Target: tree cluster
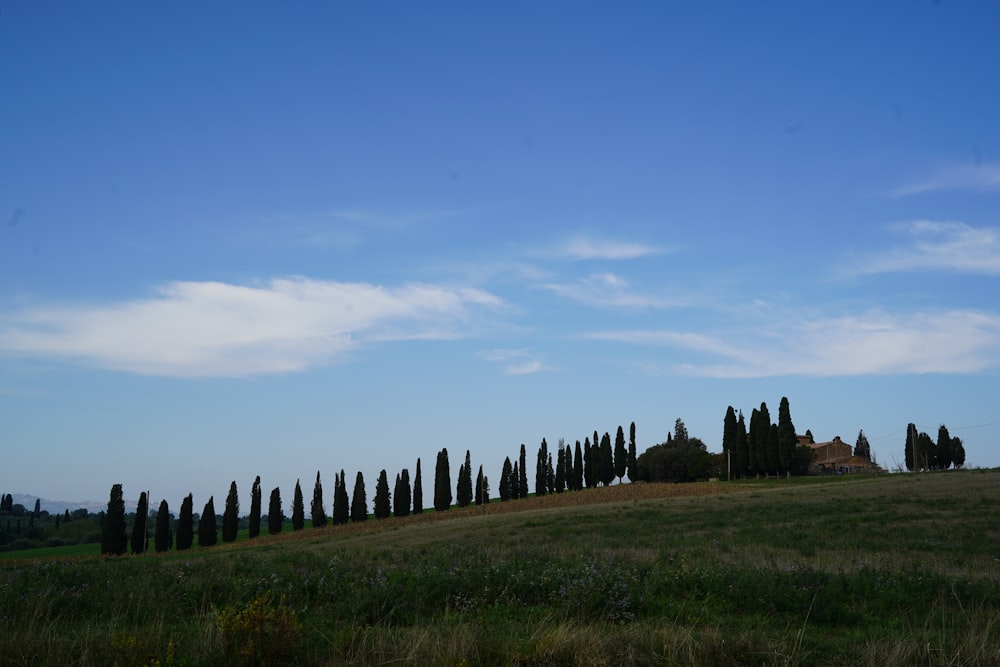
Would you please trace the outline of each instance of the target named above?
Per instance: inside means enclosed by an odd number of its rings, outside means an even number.
[[[944,424],[939,425],[936,443],[926,432],[918,432],[915,423],[908,423],[904,450],[905,466],[908,471],[946,470],[952,467],[959,468],[964,466],[966,456],[962,440],[957,437],[952,437]]]
[[[733,407],[729,406],[724,418],[723,435],[723,456],[726,461],[722,476],[728,475],[734,478],[780,475],[802,475],[808,473],[809,466],[814,459],[812,449],[805,445],[800,445],[791,416],[787,397],[781,398],[777,423],[772,422],[766,403],[762,402],[759,409],[753,409],[748,428],[741,410],[738,417]]]

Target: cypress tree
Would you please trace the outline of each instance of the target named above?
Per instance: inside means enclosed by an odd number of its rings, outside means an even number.
[[[777,427],[777,461],[780,471],[788,474],[791,470],[796,448],[798,444],[794,425],[790,413],[788,397],[782,397],[779,406],[779,415]]]
[[[579,440],[576,440],[573,461],[573,483],[572,488],[575,490],[582,490],[584,487],[584,472],[585,458],[581,450],[581,444]]]
[[[583,481],[587,489],[595,486],[595,467],[593,447],[590,443],[589,438],[585,438],[583,449]]]
[[[356,522],[365,521],[368,516],[368,512],[365,487],[364,481],[362,473],[358,471],[353,491],[353,496],[350,511],[350,517],[351,521]]]
[[[222,539],[223,543],[228,543],[236,540],[239,528],[239,504],[236,481],[231,481],[231,486],[227,496],[222,525]]]
[[[282,531],[284,518],[279,487],[275,487],[271,492],[269,500],[268,523],[268,534],[273,535],[278,534]]]
[[[167,500],[161,500],[157,514],[154,544],[156,553],[168,551],[172,547],[173,535],[171,525]]]
[[[460,466],[456,490],[456,504],[460,507],[465,507],[472,503],[474,497],[474,493],[471,476],[471,462],[469,449],[467,451],[465,461]]]
[[[950,449],[953,463],[956,468],[962,468],[964,465],[966,457],[966,453],[964,448],[963,441],[958,437],[953,437],[951,442]]]
[[[500,481],[499,493],[501,501],[506,501],[512,499],[512,482],[511,482],[513,471],[509,456],[505,458],[502,470]]]
[[[511,491],[511,498],[516,499],[520,497],[519,470],[518,464],[515,460],[512,470]]]
[[[127,545],[127,541],[125,517],[125,508],[121,484],[114,484],[111,490],[102,532],[101,553],[105,555],[121,555],[125,553]]]
[[[616,435],[613,453],[614,463],[614,474],[619,480],[621,484],[626,472],[628,461],[628,453],[626,449],[623,427],[619,425]]]
[[[725,459],[723,462],[726,467],[726,478],[729,479],[732,474],[733,466],[739,462],[734,460],[737,443],[737,420],[734,408],[730,405],[727,409],[724,419],[722,447],[723,453]]]
[[[564,450],[564,477],[565,489],[569,490],[573,490],[573,479],[574,459],[571,446],[565,443]]]
[[[953,461],[952,446],[952,439],[946,426],[942,423],[939,427],[936,449],[936,464],[939,469],[947,469],[951,467]]]
[[[320,471],[317,471],[316,480],[314,486],[314,491],[311,506],[311,514],[312,526],[316,528],[327,526],[327,517],[324,505],[322,485],[320,475]]]
[[[410,483],[409,474],[407,469],[403,469],[401,473],[397,475],[393,495],[393,515],[399,517],[409,516],[410,512]]]
[[[412,493],[412,510],[413,514],[421,514],[423,510],[423,499],[421,473],[421,463],[418,457],[416,464],[416,469]]]
[[[749,469],[748,465],[749,457],[749,448],[746,424],[742,411],[740,411],[738,416],[736,436],[737,436],[733,467],[734,473],[742,478],[749,474]]]
[[[488,488],[488,484],[483,474],[483,468],[480,464],[476,481],[475,496],[475,502],[476,506],[488,503],[488,496],[489,492]]]
[[[182,501],[178,519],[176,539],[176,550],[185,550],[191,548],[193,541],[193,496],[189,493]]]
[[[389,517],[391,512],[391,503],[387,478],[385,469],[382,469],[377,480],[376,491],[374,499],[374,515],[376,519],[383,519]]]
[[[518,478],[518,497],[523,498],[527,497],[529,492],[526,471],[526,454],[525,445],[522,443],[520,447]]]
[[[557,458],[554,485],[554,492],[561,493],[565,490],[566,474],[565,476],[566,458],[566,448],[564,442],[560,439],[557,452]]]
[[[871,461],[870,445],[862,429],[859,432],[854,451],[854,455],[869,461]],[[939,443],[940,441],[940,431],[939,433]]]
[[[545,495],[547,491],[547,471],[546,467],[547,463],[547,443],[545,438],[543,437],[536,456],[535,487],[535,494],[540,497]]]
[[[450,508],[453,498],[450,483],[450,467],[447,449],[445,447],[438,453],[435,471],[434,500],[435,511],[444,511]]]
[[[917,430],[914,423],[909,423],[907,427],[907,433],[904,451],[905,466],[908,471],[914,471],[916,468],[916,460],[915,453],[917,437]]]
[[[131,551],[133,555],[138,555],[144,553],[148,537],[148,501],[146,492],[142,492],[138,501],[133,528],[131,536]]]
[[[627,475],[630,482],[634,482],[637,477],[637,471],[636,432],[635,422],[633,421],[630,425],[630,432],[628,449],[627,470]]]
[[[262,496],[259,476],[257,476],[252,486],[251,499],[251,508],[249,518],[249,526],[248,530],[250,539],[258,537],[260,533],[262,510]]]
[[[211,495],[205,506],[198,525],[198,543],[199,547],[209,547],[215,545],[218,540],[216,515],[214,505],[214,497]]]
[[[299,480],[297,479],[293,494],[292,521],[292,527],[293,531],[303,530],[304,526],[304,500],[300,485]]]
[[[348,497],[346,489],[346,476],[345,472],[342,468],[339,475],[339,484],[335,484],[334,521],[335,524],[344,524],[348,522],[350,515],[350,511]]]
[[[555,492],[554,488],[555,484],[555,476],[552,455],[550,451],[547,455],[546,472],[547,493],[551,494]]]
[[[613,450],[609,433],[606,432],[602,437],[601,441],[600,452],[601,461],[599,469],[601,474],[600,482],[606,487],[611,484],[615,477],[615,468]]]

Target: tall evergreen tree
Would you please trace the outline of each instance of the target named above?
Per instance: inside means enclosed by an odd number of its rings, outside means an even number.
[[[464,463],[460,466],[459,475],[457,482],[456,495],[456,502],[459,507],[465,507],[472,503],[474,496],[474,492],[471,475],[471,460],[470,451],[467,450]]]
[[[726,459],[727,480],[735,475],[734,462],[738,465],[738,461],[732,460],[739,457],[736,454],[738,434],[737,420],[734,408],[730,405],[727,409],[724,419],[723,436],[723,440],[722,444],[723,454]]]
[[[939,427],[936,449],[936,463],[938,468],[947,470],[953,464],[952,439],[946,426],[942,423]]]
[[[934,442],[928,434],[924,432],[919,432],[917,439],[916,461],[920,470],[929,470],[934,467],[936,459],[936,447]]]
[[[101,553],[105,555],[121,555],[125,553],[127,546],[125,511],[122,488],[122,484],[114,484],[111,490],[102,532]]]
[[[248,531],[250,540],[259,536],[260,532],[262,512],[262,499],[260,481],[260,477],[256,476],[251,493],[251,508],[249,516],[249,526]]]
[[[138,502],[131,537],[131,551],[133,555],[137,555],[145,553],[148,536],[148,501],[146,492],[142,492]]]
[[[758,476],[761,471],[758,463],[759,459],[758,452],[760,433],[759,435],[760,425],[760,413],[758,409],[754,408],[751,413],[749,424],[747,443],[747,458],[746,463],[748,474]]]
[[[580,440],[576,440],[573,461],[573,481],[572,488],[575,490],[581,490],[584,486],[584,456],[582,453]]]
[[[635,422],[633,421],[630,425],[630,431],[628,449],[627,475],[630,482],[634,482],[637,478],[636,471],[637,460],[636,441],[636,432]]]
[[[556,493],[561,493],[565,490],[566,478],[565,472],[566,468],[566,449],[564,441],[560,438],[557,454],[557,458],[554,485],[554,489]]]
[[[788,474],[791,470],[796,448],[798,444],[794,425],[791,418],[788,398],[783,396],[780,402],[776,436],[777,440],[777,459],[778,469],[783,473]]]
[[[547,443],[545,438],[543,437],[536,456],[535,489],[536,496],[543,496],[546,494],[548,485],[547,484]]]
[[[506,501],[513,498],[512,493],[513,492],[512,483],[513,470],[509,456],[505,458],[502,470],[500,481],[499,493],[501,501]]]
[[[161,500],[157,514],[154,543],[155,551],[159,553],[167,551],[171,548],[173,541],[173,533],[171,529],[171,523],[167,501]]]
[[[918,435],[916,427],[914,423],[908,423],[906,438],[904,449],[904,456],[905,466],[908,471],[912,471],[916,470],[916,456],[915,458],[916,443]]]
[[[188,494],[182,501],[178,518],[176,538],[176,550],[185,550],[191,548],[193,541],[193,498],[192,494]]]
[[[950,448],[953,462],[955,468],[960,468],[964,467],[966,457],[966,453],[964,448],[963,441],[958,437],[953,437],[952,439]]]
[[[279,487],[275,487],[271,492],[269,500],[268,521],[268,534],[273,535],[278,534],[282,531],[284,519],[282,504]]]
[[[409,516],[410,512],[410,483],[408,469],[403,469],[401,473],[397,475],[393,495],[393,515],[399,517]]]
[[[293,495],[292,518],[292,530],[296,531],[304,529],[304,500],[299,480],[297,479]]]
[[[327,526],[327,516],[325,510],[322,485],[320,475],[320,471],[317,471],[316,478],[311,506],[311,514],[312,526],[316,528]]]
[[[421,473],[421,461],[418,457],[416,464],[415,477],[414,477],[412,493],[412,514],[421,514],[423,510],[422,474]]]
[[[214,504],[214,497],[211,495],[205,506],[198,525],[198,543],[199,547],[208,547],[213,546],[217,543],[218,535],[217,522]]]
[[[596,486],[596,470],[594,453],[594,449],[590,442],[589,438],[585,438],[583,446],[583,463],[584,483],[587,489]]]
[[[554,493],[554,469],[551,451],[547,456],[546,472],[547,492],[550,494]]]
[[[348,497],[346,487],[346,475],[344,469],[340,470],[339,477],[335,475],[334,503],[333,508],[333,524],[338,525],[347,523],[350,517],[350,511]]]
[[[600,481],[602,485],[607,486],[611,484],[615,477],[615,469],[612,444],[611,443],[610,434],[606,432],[602,437],[600,448],[600,463],[599,467],[600,475]]]
[[[386,470],[382,469],[377,480],[376,489],[374,500],[374,515],[376,519],[383,519],[389,517],[391,513],[391,502]]]
[[[232,542],[236,540],[239,528],[239,504],[236,481],[231,481],[231,486],[227,496],[222,525],[222,541],[225,543]]]
[[[437,455],[437,462],[435,470],[434,501],[435,511],[444,511],[449,509],[453,498],[450,483],[450,468],[447,449],[443,448]]]
[[[356,522],[365,521],[368,516],[368,512],[365,485],[362,473],[358,471],[353,491],[350,512],[350,518],[352,522]]]
[[[529,495],[529,489],[527,479],[526,454],[525,445],[522,443],[520,447],[518,476],[518,497],[525,498]]]
[[[628,454],[626,449],[624,431],[621,425],[619,425],[616,434],[613,453],[614,463],[614,474],[618,479],[620,484],[622,482],[627,470],[628,458]]]
[[[735,459],[733,469],[735,474],[742,478],[749,474],[749,448],[748,435],[745,420],[741,410],[738,415],[737,426],[737,440],[735,454]]]
[[[519,465],[517,461],[515,461],[512,468],[511,491],[511,499],[516,499],[520,498],[520,485],[519,481],[520,477],[519,469]]]
[[[863,432],[863,430],[859,430],[854,451],[854,456],[870,461],[871,461],[871,454],[869,441]]]
[[[482,465],[480,465],[476,481],[475,496],[475,502],[476,506],[488,503],[489,499],[489,494],[488,483],[483,473]]]

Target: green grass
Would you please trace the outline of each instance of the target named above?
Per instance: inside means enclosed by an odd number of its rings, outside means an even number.
[[[255,664],[560,665],[1000,665],[1000,483],[1000,472],[969,472],[708,485],[606,489],[340,527],[303,531],[211,548],[139,557],[0,560],[0,664],[163,665]],[[683,497],[677,493],[733,490],[737,493]]]

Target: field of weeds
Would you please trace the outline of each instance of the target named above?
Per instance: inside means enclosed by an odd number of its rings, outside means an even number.
[[[965,471],[872,478],[667,485],[626,485],[381,521],[304,531],[203,550],[113,559],[38,560],[0,563],[0,664],[161,665],[241,664],[584,665],[995,665],[1000,657],[1000,472]]]

